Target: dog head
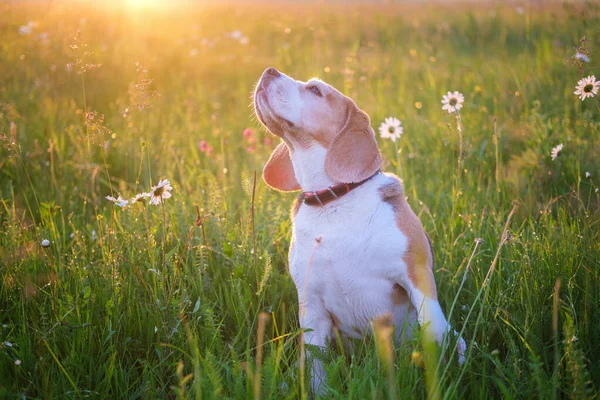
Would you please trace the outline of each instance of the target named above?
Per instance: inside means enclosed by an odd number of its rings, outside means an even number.
[[[315,79],[303,82],[292,79],[273,68],[268,68],[263,74],[257,86],[254,96],[254,103],[257,116],[270,132],[282,138],[283,142],[274,151],[264,169],[263,176],[268,185],[278,190],[287,191],[299,190],[300,187],[295,177],[292,159],[295,150],[310,151],[318,146],[327,150],[324,166],[325,172],[330,179],[338,183],[346,183],[362,181],[377,171],[381,165],[381,158],[368,115],[359,109],[353,101],[326,83]]]

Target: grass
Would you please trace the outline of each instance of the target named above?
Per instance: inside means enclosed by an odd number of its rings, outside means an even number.
[[[290,235],[288,211],[294,196],[267,189],[259,173],[277,141],[257,124],[248,106],[253,86],[264,69],[271,65],[301,80],[317,75],[352,97],[371,117],[374,128],[388,115],[400,118],[405,129],[398,158],[393,143],[379,139],[387,171],[402,173],[407,197],[433,240],[439,299],[453,326],[462,331],[469,344],[466,363],[459,367],[452,358],[452,344],[445,346],[446,364],[416,336],[409,344],[391,349],[385,335],[361,341],[352,355],[333,347],[322,353],[330,383],[326,398],[598,398],[600,335],[599,151],[600,111],[596,97],[581,102],[573,93],[578,78],[600,72],[597,61],[600,14],[593,3],[535,5],[351,5],[199,6],[159,10],[57,3],[0,4],[0,135],[5,135],[0,153],[0,398],[307,398],[308,377],[299,356],[296,292],[285,265]],[[103,198],[107,195],[130,197],[157,184],[160,179],[170,179],[175,189],[163,207],[140,203],[120,209]],[[464,93],[461,142],[455,117],[441,111],[441,97],[450,90]],[[592,61],[581,69],[569,63],[583,36],[587,37]],[[549,151],[559,143],[565,144],[560,156],[552,162]],[[226,33],[239,29],[249,39],[246,44]],[[252,127],[256,143],[250,143],[241,133]],[[33,21],[30,34],[19,35],[19,27]]]

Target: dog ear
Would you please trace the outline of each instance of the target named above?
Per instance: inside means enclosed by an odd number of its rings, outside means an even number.
[[[340,132],[334,139],[330,146],[325,162],[325,171],[330,178],[339,183],[348,183],[359,182],[374,174],[381,167],[382,161],[368,115],[357,107],[353,101],[348,98],[347,117],[345,125]]]
[[[296,179],[288,148],[284,142],[281,142],[275,149],[267,162],[263,171],[263,178],[268,185],[273,188],[280,191],[293,191],[300,190],[301,188]]]

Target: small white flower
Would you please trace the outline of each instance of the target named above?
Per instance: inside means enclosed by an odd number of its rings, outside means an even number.
[[[75,238],[75,233],[71,233],[70,236],[71,239]]]
[[[33,28],[34,27],[29,24],[27,25],[21,25],[19,28],[19,34],[23,36],[26,35],[28,35],[32,33]]]
[[[595,191],[595,193],[598,193],[600,190],[599,188],[596,188]]]
[[[41,243],[43,247],[49,247],[50,245],[50,241],[46,239],[42,240],[42,243]]]
[[[571,343],[574,342],[578,341],[578,339],[574,334],[573,336],[570,340]]]
[[[13,344],[10,342],[6,341],[2,343],[4,346],[9,347],[13,347]]]
[[[128,203],[128,201],[123,199],[120,195],[115,203],[115,204],[121,207],[125,207]]]
[[[16,359],[18,360],[15,360],[15,365],[17,365],[17,366],[21,365],[22,361],[20,359]]]
[[[158,329],[155,325],[154,327],[154,333],[157,333],[158,331]]]
[[[589,97],[593,97],[597,94],[600,87],[600,81],[596,81],[595,75],[591,75],[578,81],[574,94],[579,96],[582,101]]]
[[[443,105],[442,109],[447,110],[449,114],[457,111],[461,109],[464,101],[464,97],[463,94],[457,91],[453,92],[448,91],[447,95],[444,95],[442,101],[441,101]]]
[[[564,147],[562,143],[553,148],[551,152],[551,159],[554,160],[559,156],[563,148]]]
[[[96,230],[92,230],[91,233],[91,237],[93,240],[97,239],[97,234]]]
[[[131,204],[134,204],[145,198],[151,197],[151,193],[138,193],[140,194],[136,194],[130,201]]]
[[[116,205],[120,207],[124,207],[129,203],[126,199],[125,201],[119,194],[118,198],[115,198],[111,196],[106,196],[106,199],[112,202]]]
[[[590,62],[590,58],[585,54],[578,52],[575,53],[574,58],[580,61],[582,61],[588,63]]]
[[[396,140],[400,138],[403,133],[403,128],[400,121],[397,118],[391,117],[386,118],[379,128],[379,133],[382,138],[388,138],[395,142]]]
[[[162,203],[163,199],[167,199],[172,196],[170,192],[173,188],[170,183],[168,179],[159,181],[158,185],[157,185],[152,188],[150,204],[157,205]]]
[[[590,178],[591,177],[591,173],[590,172],[586,172],[585,175],[586,178]]]

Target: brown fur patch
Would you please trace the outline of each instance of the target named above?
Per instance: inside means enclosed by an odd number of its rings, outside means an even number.
[[[393,306],[403,305],[407,303],[409,301],[409,297],[406,291],[403,287],[398,284],[394,284],[391,295],[391,301]]]
[[[396,223],[399,228],[407,238],[408,242],[408,248],[403,257],[408,269],[407,273],[409,278],[415,286],[418,289],[426,296],[433,299],[437,299],[437,294],[435,282],[433,274],[433,255],[429,240],[418,218],[412,210],[403,195],[402,187],[399,181],[396,177],[394,181],[381,187],[379,190],[383,201],[391,205],[395,213],[396,219]]]
[[[326,132],[320,132],[313,136],[313,140],[320,144],[320,145],[326,149],[328,149],[330,145],[330,141],[328,136]]]
[[[403,196],[403,191],[402,187],[400,183],[396,181],[385,185],[379,188],[380,193],[383,201],[391,205],[395,208],[395,199],[399,196]],[[393,176],[394,179],[398,179],[397,177]]]
[[[337,329],[341,326],[341,321],[336,315],[329,311],[329,314],[332,321],[333,327]]]

